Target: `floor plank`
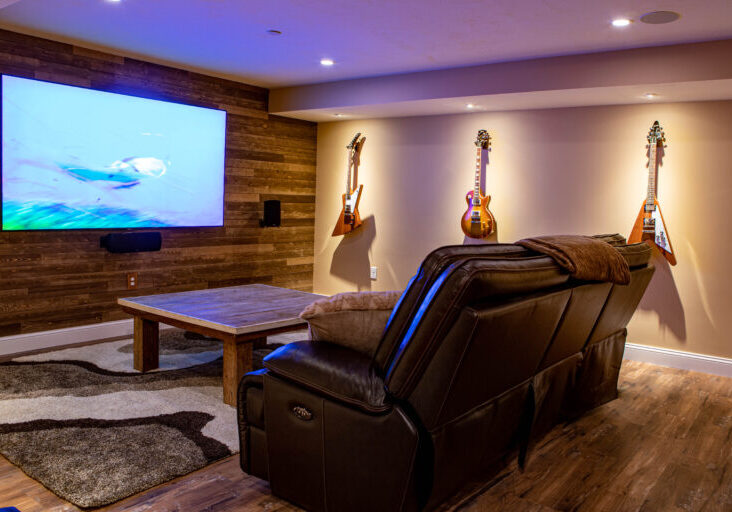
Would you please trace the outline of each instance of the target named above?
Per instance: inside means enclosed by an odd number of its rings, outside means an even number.
[[[488,481],[468,487],[443,507],[444,511],[476,512],[499,511],[524,512],[552,512],[573,510],[577,512],[676,511],[722,512],[732,510],[732,379],[629,361],[624,361],[619,386],[620,398],[592,411],[575,422],[556,427],[534,449],[523,472],[513,464]],[[99,510],[107,512],[152,512],[197,511],[225,512],[296,511],[296,507],[271,496],[267,483],[243,473],[238,466],[238,455]],[[0,456],[0,506],[15,506],[23,512],[78,512],[77,508],[60,499]]]

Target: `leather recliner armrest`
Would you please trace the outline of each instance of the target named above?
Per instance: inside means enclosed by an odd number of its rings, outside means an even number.
[[[301,341],[283,346],[265,357],[264,365],[270,373],[301,385],[315,392],[372,413],[383,412],[390,409],[391,405],[387,400],[383,381],[373,370],[370,357],[354,350],[326,342]]]
[[[263,387],[263,377],[267,369],[260,369],[245,374],[239,383],[237,397],[237,412],[239,425],[242,429],[253,420],[256,427],[263,428],[263,422],[259,405],[255,406],[247,402],[247,392],[248,388],[257,388],[261,391]]]

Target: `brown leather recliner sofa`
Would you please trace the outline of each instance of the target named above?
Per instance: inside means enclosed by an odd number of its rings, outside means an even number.
[[[619,234],[599,237],[616,246],[631,266],[631,281],[628,286],[573,280],[549,258],[510,244],[442,247],[428,255],[396,305],[381,341],[371,357],[334,344],[304,341],[283,346],[265,359],[265,369],[247,374],[238,388],[242,470],[269,481],[273,494],[312,511],[379,511],[431,509],[514,454],[522,461],[529,446],[560,421],[616,398],[627,325],[654,273],[647,244],[625,245]]]

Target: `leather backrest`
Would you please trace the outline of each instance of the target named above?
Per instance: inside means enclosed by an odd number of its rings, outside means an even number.
[[[647,264],[652,250],[645,244],[617,246],[631,267],[631,283],[627,286],[595,282],[591,283],[572,280],[549,257],[535,256],[504,258],[457,258],[435,278],[404,331],[385,373],[385,383],[390,394],[411,404],[428,429],[444,423],[521,383],[539,371],[582,351],[587,344],[599,341],[625,328],[648,284],[654,269]]]
[[[631,270],[631,283],[626,286],[607,283],[572,283],[571,294],[560,323],[537,371],[543,370],[584,349],[593,334],[596,342],[624,328],[628,323],[644,292],[653,272],[652,268],[647,268],[652,252],[651,248],[645,243],[626,245],[614,245],[627,261]],[[622,315],[615,314],[621,306],[624,310]],[[610,300],[611,293],[614,298]]]
[[[530,379],[535,373],[556,329],[571,294],[570,289],[561,289],[553,292],[537,294],[517,300],[480,303],[466,306],[441,341],[407,399],[428,430],[452,421],[473,410]]]
[[[540,363],[536,369],[538,371],[545,369],[570,356],[583,350],[588,338],[594,327],[612,288],[612,283],[590,283],[577,285],[569,289],[570,296],[560,322],[554,335],[551,343],[547,346]]]
[[[402,336],[385,374],[385,384],[391,393],[400,398],[406,398],[416,379],[420,376],[442,339],[451,328],[463,308],[478,301],[503,300],[522,294],[529,294],[563,285],[568,281],[568,276],[547,256],[496,259],[474,258],[461,259],[448,266],[434,281],[412,318],[406,331]]]
[[[412,277],[393,310],[374,356],[373,364],[377,372],[384,373],[395,354],[399,341],[408,328],[409,324],[417,309],[437,277],[449,266],[457,260],[470,257],[477,258],[522,258],[536,256],[537,254],[518,245],[510,244],[481,244],[477,245],[450,245],[436,249],[427,255],[416,274]],[[592,236],[614,246],[625,244],[625,237],[617,233]]]
[[[631,269],[646,266],[649,264],[652,253],[652,248],[647,244],[643,242],[627,245],[625,244],[617,245],[616,248],[628,263]]]
[[[511,244],[483,244],[479,245],[458,245],[442,247],[428,254],[420,266],[416,275],[412,277],[392,312],[379,345],[375,353],[373,362],[377,371],[383,372],[386,366],[393,356],[398,341],[408,326],[408,321],[436,278],[454,261],[468,257],[493,257],[500,258],[507,257],[526,256],[529,252],[522,247]]]
[[[631,283],[625,286],[615,285],[612,288],[586,344],[595,343],[626,327],[637,307],[650,281],[655,270],[649,263],[652,253],[651,249],[645,242],[618,247],[619,252],[625,257],[631,268]]]
[[[603,234],[593,235],[592,237],[606,242],[614,246],[621,246],[626,244],[626,238],[618,233],[612,234]]]
[[[538,255],[520,246],[512,244],[482,244],[478,245],[457,245],[441,247],[432,252],[425,258],[416,275],[412,277],[394,309],[373,359],[375,370],[383,375],[395,355],[400,339],[409,327],[411,320],[416,313],[419,306],[437,277],[451,264],[461,259],[470,257],[477,258],[511,258],[532,257]],[[604,241],[614,246],[623,245],[626,240],[621,234],[608,234],[594,235],[593,237]]]

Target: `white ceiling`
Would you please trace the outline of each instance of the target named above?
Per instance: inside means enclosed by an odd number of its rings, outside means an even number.
[[[74,43],[269,87],[274,87],[547,56],[696,41],[732,38],[732,0],[498,0],[122,0],[118,4],[103,0],[0,0],[0,27]],[[669,25],[647,25],[637,21],[640,14],[659,9],[679,11],[683,18]],[[624,30],[612,28],[609,21],[617,16],[637,20]],[[322,57],[334,58],[336,65],[328,70],[318,64]],[[265,32],[271,28],[282,30],[283,36],[272,36]]]

